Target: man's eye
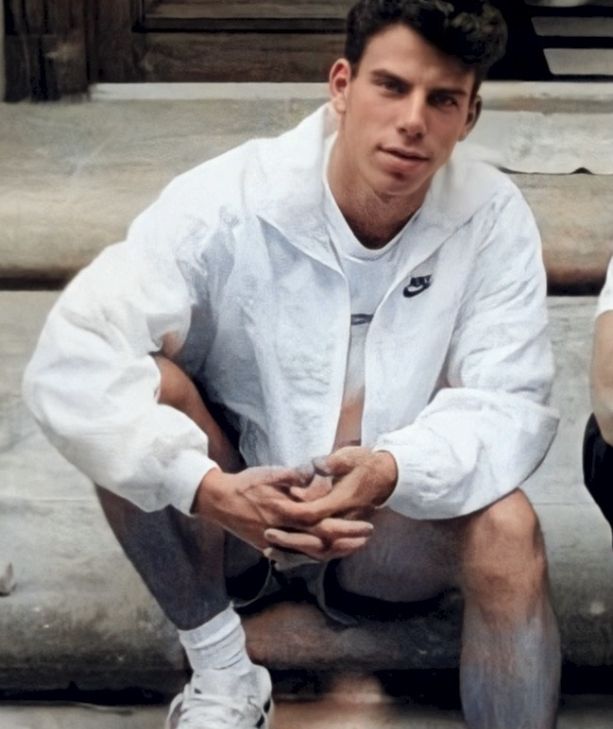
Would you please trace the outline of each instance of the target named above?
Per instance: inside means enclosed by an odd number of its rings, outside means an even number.
[[[436,94],[431,97],[431,102],[436,106],[445,108],[449,108],[457,105],[457,101],[455,97],[447,94]]]
[[[396,93],[401,93],[403,89],[401,85],[398,82],[391,79],[381,79],[376,83],[381,87],[388,91]]]

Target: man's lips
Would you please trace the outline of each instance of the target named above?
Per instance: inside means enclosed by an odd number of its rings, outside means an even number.
[[[383,152],[393,156],[398,159],[413,162],[423,162],[428,161],[429,157],[422,152],[415,150],[399,147],[392,146],[388,147],[380,147]]]

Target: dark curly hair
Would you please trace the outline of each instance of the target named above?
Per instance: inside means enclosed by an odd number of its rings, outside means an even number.
[[[394,24],[404,24],[419,33],[422,37],[445,53],[456,58],[468,68],[474,70],[477,82],[483,79],[492,65],[504,55],[507,39],[506,23],[500,11],[486,0],[359,0],[348,13],[345,56],[356,70],[369,41],[373,36]]]

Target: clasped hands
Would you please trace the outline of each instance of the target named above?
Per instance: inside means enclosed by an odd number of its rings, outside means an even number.
[[[216,468],[208,472],[201,483],[196,496],[194,511],[204,519],[211,520],[262,551],[272,548],[305,555],[314,560],[323,561],[348,556],[365,545],[373,532],[373,526],[369,519],[375,508],[385,502],[394,489],[397,478],[396,462],[390,453],[361,447],[345,447],[324,458],[315,459],[311,466],[302,468],[252,467],[235,474],[224,473]]]

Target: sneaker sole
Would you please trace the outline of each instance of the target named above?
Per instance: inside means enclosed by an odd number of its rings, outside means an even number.
[[[275,705],[271,695],[266,703],[269,704],[269,709],[263,709],[261,716],[257,723],[254,725],[254,729],[272,729],[275,712]],[[165,729],[172,729],[173,725],[171,721],[175,722],[172,713],[175,707],[171,704],[170,713],[165,722]]]

